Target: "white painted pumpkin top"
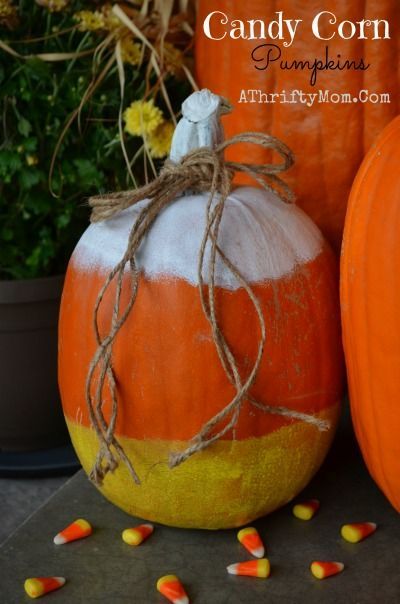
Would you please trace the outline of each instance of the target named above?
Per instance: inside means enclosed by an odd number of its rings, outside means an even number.
[[[250,283],[258,283],[281,278],[294,272],[298,266],[313,260],[322,251],[323,239],[321,233],[309,218],[296,206],[284,203],[273,193],[250,187],[242,187],[233,191],[227,199],[219,233],[219,244],[226,255]],[[198,284],[197,263],[206,222],[206,209],[208,194],[184,195],[162,211],[138,251],[137,258],[138,267],[143,270],[147,277],[156,279],[167,277],[181,278],[194,285]],[[119,262],[125,251],[129,233],[136,216],[147,200],[146,199],[109,220],[90,225],[78,243],[71,261],[78,270],[107,273]],[[228,289],[236,289],[241,286],[219,258],[216,263],[215,284]],[[207,246],[205,259],[204,282],[208,283],[208,261],[210,254],[210,245]]]
[[[274,193],[249,187],[235,189],[227,198],[219,232],[219,246],[245,279],[252,284],[281,278],[292,273],[300,265],[313,260],[322,250],[323,240],[319,230],[304,213],[295,206],[286,204]],[[198,257],[206,225],[207,193],[199,194],[186,194],[165,208],[159,215],[138,251],[136,258],[137,266],[150,278],[181,278],[194,285],[198,284]],[[86,231],[79,242],[72,257],[72,262],[78,269],[107,273],[120,261],[125,252],[130,231],[138,213],[149,200],[144,200],[109,220],[92,224]],[[223,140],[223,131],[220,120],[221,113],[225,110],[222,98],[205,89],[190,95],[182,105],[182,118],[178,124],[173,137],[170,159],[177,162],[188,152],[202,146],[214,147]],[[214,284],[230,289],[237,289],[241,285],[221,260],[217,258]],[[210,242],[206,249],[203,276],[203,282],[209,283]]]

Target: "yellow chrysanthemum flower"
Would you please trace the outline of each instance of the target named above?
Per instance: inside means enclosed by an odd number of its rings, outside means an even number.
[[[152,134],[163,121],[163,115],[160,109],[154,105],[154,101],[152,99],[148,101],[142,101],[140,100],[132,102],[130,106],[125,111],[123,117],[125,121],[125,130],[130,134],[134,136],[148,136]]]
[[[11,0],[0,0],[0,24],[12,29],[18,24],[18,14],[17,7],[12,4]]]
[[[110,5],[106,5],[102,7],[102,12],[104,16],[105,28],[109,31],[110,31],[114,30],[121,26],[121,22],[119,18],[112,12],[112,6]]]
[[[174,124],[169,121],[163,121],[152,134],[148,136],[147,140],[149,147],[149,151],[151,156],[156,159],[163,158],[170,152],[172,138],[174,131]]]
[[[86,10],[79,11],[74,14],[74,18],[78,23],[78,27],[80,31],[96,31],[101,30],[112,31],[121,26],[121,23],[117,16],[112,11],[112,6],[107,4],[99,10],[92,11]]]
[[[140,64],[142,55],[142,46],[139,44],[134,42],[132,38],[124,38],[121,42],[121,50],[122,60],[126,63],[128,63],[134,66]]]
[[[59,12],[63,10],[68,4],[70,0],[36,0],[36,3],[40,6],[47,8],[50,12]]]
[[[12,5],[10,0],[0,0],[0,18],[11,16],[15,10],[15,7]]]
[[[35,155],[27,155],[26,158],[26,164],[27,162],[28,166],[32,166],[37,165],[39,161],[37,156]]]
[[[105,17],[103,13],[99,11],[94,11],[82,10],[84,11],[79,11],[74,14],[74,18],[78,23],[78,29],[81,31],[95,31],[106,28]]]
[[[165,41],[163,50],[164,56],[164,60],[166,69],[173,75],[174,75],[180,71],[184,62],[183,53],[171,43]]]

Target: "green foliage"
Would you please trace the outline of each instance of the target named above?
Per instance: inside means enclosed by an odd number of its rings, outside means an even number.
[[[49,179],[52,157],[67,121],[79,105],[93,77],[94,70],[98,74],[114,49],[107,50],[100,65],[94,65],[93,53],[64,61],[48,62],[33,56],[40,53],[81,52],[93,50],[102,39],[98,32],[79,32],[73,19],[74,11],[85,9],[93,10],[96,5],[89,1],[71,1],[64,10],[54,13],[30,0],[19,0],[19,25],[15,30],[0,26],[0,38],[21,55],[33,55],[28,59],[20,59],[0,48],[0,279],[23,279],[62,273],[78,238],[87,225],[89,213],[86,201],[90,195],[132,186],[119,142],[118,123],[120,92],[117,66],[113,66],[89,100],[84,103],[79,118],[73,121],[62,141],[56,156],[51,181]],[[146,65],[140,68],[126,65],[126,105],[142,97]],[[174,110],[178,109],[189,87],[171,77],[170,81],[173,91]],[[126,144],[129,157],[134,157],[140,148],[140,140],[127,136]],[[135,179],[142,181],[143,159],[134,164]]]

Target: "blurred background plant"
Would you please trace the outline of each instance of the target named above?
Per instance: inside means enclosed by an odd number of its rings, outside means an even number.
[[[90,194],[135,186],[147,180],[157,168],[157,163],[168,153],[176,115],[183,100],[195,85],[191,74],[192,18],[189,0],[145,0],[111,5],[100,1],[56,0],[0,0],[0,101],[1,119],[0,160],[0,279],[23,279],[47,276],[64,272],[68,258],[88,219],[88,211],[84,201]]]

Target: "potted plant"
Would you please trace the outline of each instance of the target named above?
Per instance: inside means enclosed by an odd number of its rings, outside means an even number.
[[[0,171],[0,388],[0,450],[23,450],[45,448],[62,443],[67,438],[58,395],[56,371],[57,357],[57,319],[64,272],[70,253],[88,220],[88,212],[84,200],[93,193],[124,188],[142,181],[168,151],[176,111],[192,83],[186,59],[190,52],[191,31],[183,1],[175,10],[159,0],[122,4],[114,8],[103,2],[56,0],[19,1],[0,0],[0,108],[1,112]]]

